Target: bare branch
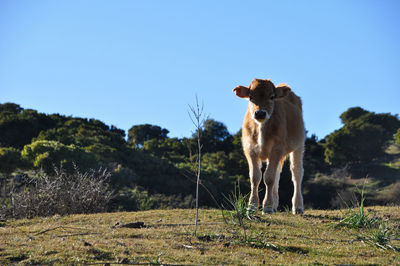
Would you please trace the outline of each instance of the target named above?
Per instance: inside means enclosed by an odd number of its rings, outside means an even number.
[[[189,116],[192,122],[195,127],[196,131],[195,133],[197,138],[198,158],[197,171],[196,194],[196,208],[195,227],[194,234],[195,236],[197,232],[198,220],[198,214],[199,192],[199,184],[201,184],[200,180],[201,172],[201,152],[203,145],[202,147],[201,140],[201,132],[203,127],[206,120],[204,116],[204,106],[203,102],[200,106],[198,99],[197,94],[195,98],[196,102],[195,106],[193,106],[189,105],[190,112],[189,110],[188,112]]]

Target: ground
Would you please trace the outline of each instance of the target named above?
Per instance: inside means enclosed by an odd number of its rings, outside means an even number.
[[[4,221],[0,223],[0,264],[74,264],[80,263],[111,264],[151,264],[220,265],[301,264],[400,264],[400,241],[398,232],[400,227],[400,207],[367,207],[369,217],[377,217],[386,222],[394,233],[391,237],[390,246],[394,248],[383,249],[367,243],[361,236],[369,233],[367,229],[353,229],[337,225],[346,213],[346,210],[336,211],[307,210],[303,216],[295,216],[288,212],[282,212],[260,217],[251,221],[245,220],[245,229],[238,225],[234,225],[227,214],[223,215],[222,210],[200,210],[199,215],[200,222],[197,235],[193,237],[195,210],[157,210],[136,212],[105,213],[86,215],[56,216],[52,217]]]

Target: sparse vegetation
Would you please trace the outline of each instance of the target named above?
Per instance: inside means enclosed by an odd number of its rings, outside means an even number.
[[[367,158],[354,158],[348,166],[341,156],[348,154],[335,137],[319,141],[314,135],[306,140],[304,194],[307,210],[303,216],[294,216],[287,211],[261,217],[247,212],[248,170],[240,142],[241,131],[231,135],[222,123],[211,119],[205,120],[200,135],[206,147],[203,151],[195,134],[189,138],[168,138],[168,130],[151,125],[133,127],[126,141],[124,131],[96,120],[41,114],[33,110],[25,110],[15,104],[0,105],[0,202],[0,264],[71,264],[106,263],[159,265],[164,263],[179,264],[375,264],[400,264],[399,245],[400,207],[366,207],[373,204],[398,204],[400,150],[393,140],[383,143],[389,137],[386,133],[379,148],[370,162],[359,163]],[[387,121],[394,124],[397,117],[364,112],[350,112],[342,117],[344,123],[351,125],[346,132],[337,135],[348,141],[352,129],[363,130],[359,123],[350,121],[361,117],[370,124],[378,124]],[[282,210],[288,209],[292,192],[289,167],[286,163],[282,172],[280,196]],[[150,210],[156,208],[193,208],[195,197],[199,199],[198,206],[217,206],[225,200],[227,210],[202,209],[197,213],[192,209]],[[205,192],[203,197],[194,196],[196,179],[193,174],[193,163],[198,162],[202,162],[199,193]],[[344,217],[341,210],[331,211],[314,210],[310,208],[341,208],[352,202],[356,203],[355,208],[348,207]],[[342,168],[336,169],[324,161],[324,153],[329,146],[331,159]],[[106,211],[149,211],[76,215],[70,214]],[[364,190],[354,193],[354,186],[361,184],[366,175],[368,179]],[[196,235],[192,234],[193,216],[201,226],[196,229]],[[79,162],[82,173],[73,168],[73,162]],[[94,171],[89,169],[100,166],[109,171]],[[66,168],[54,170],[53,166],[61,164]],[[134,227],[116,226],[122,224],[142,225]],[[379,126],[368,126],[378,132]],[[203,154],[196,154],[196,146]],[[354,195],[362,197],[358,202]]]
[[[220,210],[201,209],[199,213],[200,226],[197,237],[192,235],[194,209],[153,210],[138,212],[107,213],[83,215],[55,216],[29,219],[7,220],[0,228],[0,264],[74,264],[139,263],[209,265],[234,265],[243,264],[252,265],[273,264],[369,264],[392,265],[400,263],[400,252],[396,251],[400,244],[399,237],[385,231],[385,227],[375,236],[370,235],[373,231],[361,231],[357,229],[334,226],[341,217],[341,211],[306,210],[304,216],[295,216],[289,213],[279,212],[265,216],[258,220],[246,220],[248,236],[245,240],[237,231],[238,225],[227,225],[224,221]],[[400,226],[400,207],[367,207],[368,211],[381,220],[386,220],[388,228],[395,230]],[[134,228],[113,226],[117,223],[122,224],[143,222],[145,226]],[[371,241],[382,244],[386,250],[368,242],[373,237]]]
[[[240,190],[240,185],[238,184],[234,187],[234,192],[229,196],[225,198],[229,209],[225,210],[221,210],[224,218],[224,222],[228,225],[234,225],[239,226],[242,230],[243,234],[240,238],[240,234],[238,234],[240,241],[248,242],[250,241],[247,235],[247,229],[245,223],[246,220],[250,218],[255,213],[250,213],[247,209],[248,200],[248,196],[243,196]],[[225,216],[226,215],[230,218],[226,218]]]
[[[359,238],[366,243],[372,246],[377,247],[383,249],[391,249],[395,251],[400,251],[400,249],[396,247],[393,247],[390,243],[394,235],[392,231],[387,224],[388,223],[381,222],[378,227],[366,233],[362,234],[360,234]]]
[[[390,243],[394,235],[393,231],[390,227],[389,223],[381,218],[377,217],[372,217],[366,212],[364,204],[365,198],[365,187],[359,190],[360,194],[360,201],[356,201],[356,208],[348,208],[347,212],[344,218],[339,221],[339,226],[347,226],[345,227],[360,230],[354,233],[360,240],[372,246],[380,248],[385,250],[390,249],[396,251],[400,251],[400,249],[396,247],[393,247]]]
[[[252,214],[247,208],[248,200],[248,195],[244,195],[241,193],[239,184],[237,184],[234,188],[234,190],[230,196],[224,198],[227,204],[227,209],[223,212],[227,213],[230,218],[229,221],[231,224],[243,226],[243,220],[250,216],[255,215],[255,210]]]
[[[347,212],[345,216],[339,223],[340,226],[346,226],[352,228],[373,228],[377,227],[380,223],[376,218],[371,218],[365,210],[364,201],[365,203],[365,191],[364,186],[360,191],[359,189],[360,195],[360,201],[356,201],[356,205],[355,208],[350,208],[348,205],[348,209]]]
[[[76,166],[72,173],[67,172],[62,168],[56,168],[51,176],[43,172],[39,172],[35,178],[24,177],[20,187],[11,191],[3,204],[0,208],[0,217],[7,218],[32,218],[38,216],[49,216],[57,214],[61,215],[85,213],[93,213],[105,211],[112,196],[112,192],[107,183],[111,174],[105,170],[100,169],[96,171],[93,170],[82,174]]]

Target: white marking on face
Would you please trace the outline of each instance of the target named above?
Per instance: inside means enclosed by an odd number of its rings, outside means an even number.
[[[258,134],[257,145],[260,150],[261,150],[264,145],[264,140],[263,133],[265,129],[266,123],[270,118],[271,117],[268,111],[264,109],[259,110],[261,111],[265,111],[266,115],[265,119],[262,120],[262,121],[255,119],[255,114],[254,112],[252,116],[258,127]]]
[[[259,148],[262,149],[263,145],[264,147],[264,142],[263,131],[264,123],[257,122],[258,126],[258,140],[257,140]]]

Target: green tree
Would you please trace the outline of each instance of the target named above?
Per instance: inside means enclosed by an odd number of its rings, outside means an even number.
[[[343,124],[347,124],[359,118],[364,115],[369,113],[369,112],[360,107],[354,107],[350,108],[346,111],[340,115],[341,120]]]
[[[65,145],[59,142],[55,141],[40,140],[24,146],[24,148],[21,153],[22,157],[29,162],[30,162],[33,167],[42,169],[48,173],[52,173],[55,167],[62,165],[67,171],[72,171],[74,162],[80,169],[85,170],[93,167],[96,165],[96,161],[93,155],[87,152],[83,149],[79,147],[72,144],[70,145]]]
[[[185,144],[183,139],[173,138],[167,138],[165,139],[151,139],[144,142],[142,149],[145,151],[149,152],[158,156],[168,158],[174,160],[178,159],[179,160],[183,160],[182,156],[186,156],[188,154],[188,150]]]
[[[166,139],[169,132],[168,130],[155,125],[145,124],[143,125],[137,125],[130,128],[128,132],[128,142],[132,144],[137,147],[141,147],[144,143],[146,141],[153,139],[163,140]]]
[[[232,145],[233,137],[229,132],[227,128],[222,122],[216,121],[213,119],[207,119],[204,123],[204,127],[201,133],[201,142],[203,146],[202,150],[204,153],[211,152],[224,151],[228,153],[232,151],[233,147]]]
[[[20,149],[25,145],[30,143],[32,139],[38,135],[40,131],[48,129],[55,126],[57,122],[55,115],[51,117],[33,110],[21,108],[18,104],[6,103],[4,104],[0,104],[0,146],[5,147],[12,147]]]
[[[22,162],[21,157],[20,151],[14,148],[10,147],[5,147],[7,148],[0,148],[0,173],[2,173],[2,175],[0,175],[0,188],[3,190],[0,190],[0,203],[2,203],[2,200],[6,199],[5,195],[7,195],[7,187],[8,179],[11,178],[10,174],[17,169],[23,166]]]
[[[364,163],[369,162],[374,159],[383,154],[389,140],[393,139],[394,134],[400,125],[399,117],[389,114],[377,114],[366,111],[360,108],[351,108],[341,115],[342,121],[345,123],[343,127],[335,131],[327,136],[325,146],[325,160],[334,165],[351,164]]]
[[[329,168],[326,162],[325,163],[324,148],[323,143],[322,143],[317,139],[316,135],[313,134],[311,137],[307,137],[305,141],[304,165],[305,170],[305,176],[308,176],[314,174],[318,172],[324,172],[328,170]]]
[[[23,110],[23,109],[20,105],[13,103],[3,103],[5,104],[0,104],[0,113],[5,113],[18,114],[22,112]]]
[[[184,195],[192,194],[193,190],[189,188],[194,184],[188,179],[184,172],[179,170],[173,162],[167,158],[160,157],[155,154],[149,153],[143,150],[136,150],[132,149],[127,152],[128,160],[127,167],[133,170],[136,176],[135,179],[136,184],[131,184],[141,186],[147,189],[151,193],[159,193],[169,195],[180,193]]]
[[[22,167],[23,165],[20,151],[14,148],[10,147],[3,147],[5,148],[0,148],[0,172],[5,174],[8,175],[18,168]]]
[[[113,126],[109,127],[100,121],[92,119],[89,120],[80,118],[70,118],[58,127],[49,129],[45,131],[41,131],[38,137],[33,140],[51,140],[59,142],[65,145],[76,145],[95,155],[96,159],[101,163],[116,162],[124,162],[124,154],[126,151],[126,143],[124,139],[125,134],[124,131]]]

